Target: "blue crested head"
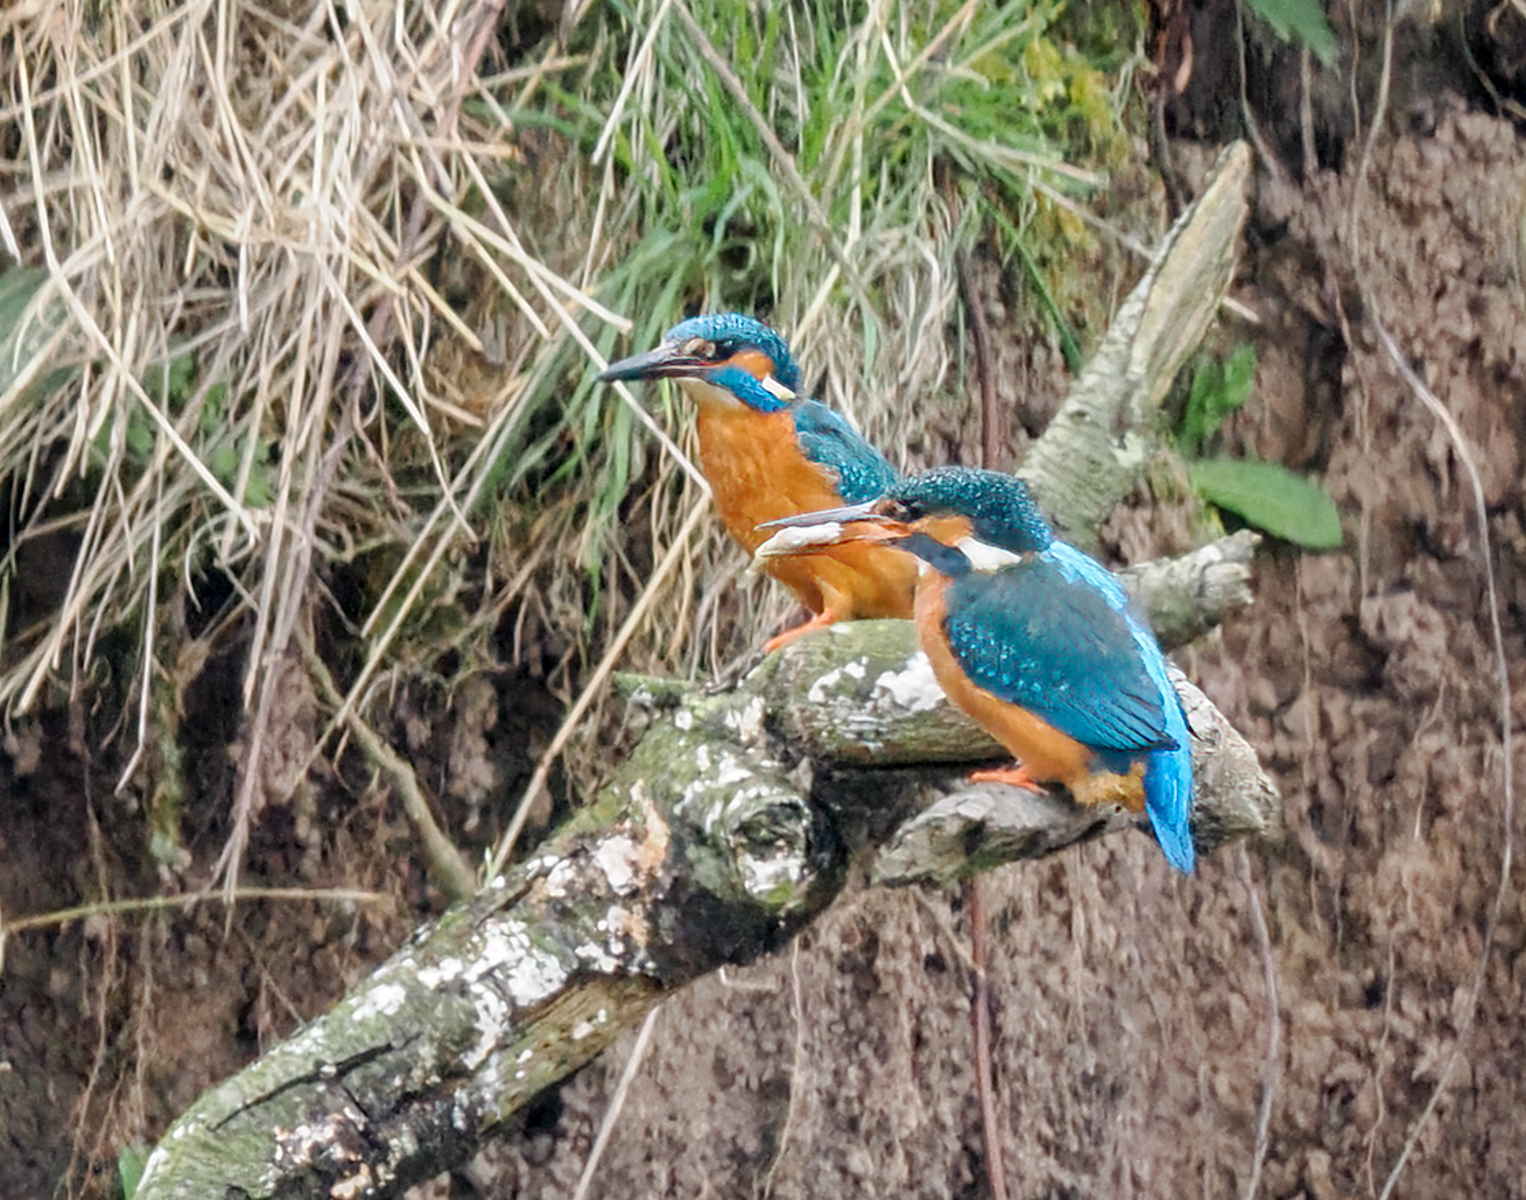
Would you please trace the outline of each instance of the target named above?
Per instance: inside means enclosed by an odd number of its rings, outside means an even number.
[[[763,413],[775,412],[796,402],[801,375],[783,336],[762,323],[738,313],[700,315],[673,326],[656,348],[612,364],[597,377],[603,381],[669,378],[690,384],[692,390],[704,384]]]
[[[672,327],[664,337],[664,342],[678,344],[709,343],[710,350],[702,356],[720,365],[748,352],[760,354],[768,360],[772,377],[792,392],[800,392],[800,374],[785,338],[775,330],[754,318],[738,313],[699,315],[685,320]]]
[[[1055,537],[1021,480],[1005,474],[972,468],[942,467],[900,481],[887,492],[881,503],[888,514],[911,523],[928,517],[947,516],[965,517],[970,523],[973,536],[980,541],[1015,554],[1047,551]]]

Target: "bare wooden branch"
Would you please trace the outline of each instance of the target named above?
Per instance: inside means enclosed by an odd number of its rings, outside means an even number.
[[[1137,455],[1124,452],[1124,431],[1148,430],[1178,370],[1201,341],[1232,277],[1237,242],[1248,211],[1245,193],[1251,165],[1250,148],[1238,141],[1223,151],[1201,196],[1178,220],[1160,246],[1153,266],[1120,307],[1103,341],[1017,474],[1028,482],[1066,538],[1084,547],[1095,546],[1097,529],[1134,484]]]
[[[1148,618],[1162,646],[1169,649],[1190,642],[1220,624],[1228,614],[1251,603],[1250,563],[1261,538],[1251,530],[1242,530],[1179,557],[1155,560],[1119,571],[1124,587]]]

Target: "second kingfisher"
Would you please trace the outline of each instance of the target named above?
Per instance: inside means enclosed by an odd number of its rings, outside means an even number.
[[[699,464],[712,489],[718,513],[728,532],[751,556],[769,535],[756,527],[768,521],[825,508],[868,501],[882,495],[899,477],[888,461],[838,414],[819,403],[799,396],[800,374],[783,337],[763,323],[737,313],[696,316],[671,328],[656,349],[614,363],[598,376],[603,381],[670,378],[698,405]],[[852,542],[807,557],[763,560],[763,569],[790,589],[814,615],[812,619],[769,640],[765,649],[773,651],[811,629],[854,618],[910,618],[916,573],[914,563],[902,554],[876,545]]]
[[[778,521],[758,555],[768,560],[808,558],[828,547],[865,542],[896,547],[921,564],[914,608],[919,640],[947,696],[1021,761],[1016,769],[978,772],[971,778],[1026,786],[1059,781],[1083,804],[1109,801],[1147,812],[1158,842],[1173,867],[1191,872],[1196,855],[1190,825],[1193,780],[1190,739],[1183,709],[1154,636],[1132,611],[1120,583],[1105,567],[1055,537],[1019,479],[987,471],[945,467],[897,482],[879,500]]]

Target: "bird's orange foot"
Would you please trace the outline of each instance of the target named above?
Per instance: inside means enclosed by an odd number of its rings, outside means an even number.
[[[764,647],[764,654],[772,653],[793,642],[804,635],[827,627],[836,622],[837,617],[829,612],[821,612],[800,625],[779,634],[769,640]]]
[[[983,783],[990,782],[1006,784],[1039,793],[1043,793],[1047,790],[1029,777],[1025,766],[1019,764],[1011,768],[980,770],[972,773],[969,777],[971,783]]]

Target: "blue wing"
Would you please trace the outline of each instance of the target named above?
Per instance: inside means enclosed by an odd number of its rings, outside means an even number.
[[[1002,699],[1030,711],[1066,735],[1099,752],[1109,766],[1120,770],[1119,760],[1178,745],[1167,729],[1160,691],[1141,660],[1129,625],[1102,593],[1043,557],[1002,568],[994,573],[974,572],[952,580],[946,591],[944,629],[953,652],[974,683]]]
[[[1089,583],[1125,621],[1144,667],[1161,700],[1165,717],[1165,729],[1177,746],[1151,753],[1144,778],[1146,808],[1157,839],[1170,862],[1185,873],[1194,870],[1195,850],[1191,829],[1193,778],[1189,733],[1182,704],[1168,673],[1166,661],[1151,630],[1133,611],[1121,584],[1106,568],[1075,548],[1057,540],[1047,555],[1066,576]]]
[[[806,458],[832,471],[838,479],[839,492],[845,504],[856,504],[876,499],[885,493],[899,478],[898,473],[881,453],[858,433],[842,416],[816,401],[806,400],[797,404],[794,411],[796,433],[802,451]]]

